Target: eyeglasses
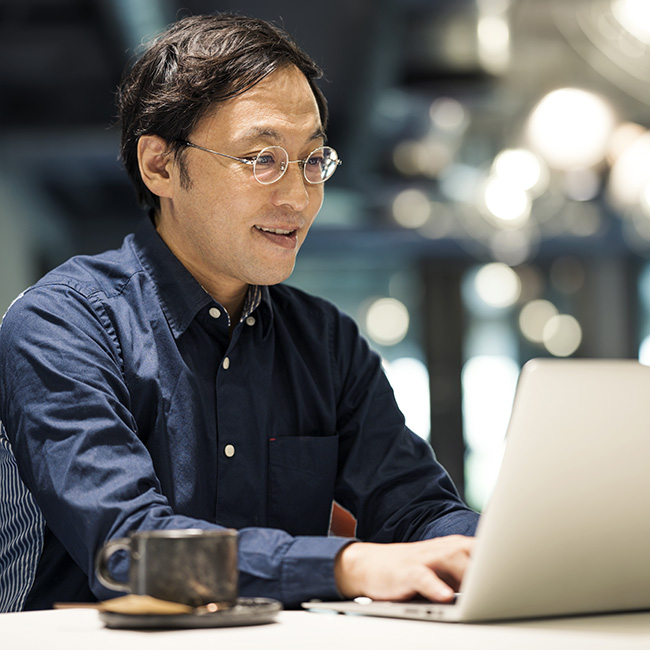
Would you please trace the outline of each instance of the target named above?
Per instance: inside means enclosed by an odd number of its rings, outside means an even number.
[[[221,156],[252,166],[255,179],[263,185],[268,185],[276,182],[282,178],[290,163],[296,163],[301,167],[305,180],[311,184],[322,184],[333,175],[336,169],[342,162],[334,149],[328,146],[321,146],[313,151],[303,160],[290,160],[287,152],[282,146],[270,146],[263,149],[253,158],[241,158],[218,152],[192,143],[188,141],[180,141],[183,145]]]

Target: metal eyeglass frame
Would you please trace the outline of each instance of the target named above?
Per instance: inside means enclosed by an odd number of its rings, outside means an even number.
[[[281,146],[277,145],[273,145],[266,147],[259,152],[253,159],[237,157],[219,152],[200,146],[188,141],[179,140],[179,143],[185,146],[193,148],[237,161],[249,165],[253,165],[253,174],[256,181],[263,185],[270,185],[280,180],[284,175],[290,163],[298,163],[302,170],[306,182],[313,185],[322,184],[331,178],[335,170],[342,162],[335,149],[327,145],[323,145],[314,149],[304,160],[289,160],[288,152]],[[274,180],[267,182],[261,181],[255,172],[255,167],[260,156],[266,151],[272,149],[279,149],[283,151],[287,159],[282,168],[280,175]],[[307,178],[306,171],[306,163],[317,150],[329,148],[336,156],[335,167],[331,174],[323,180],[317,181],[312,181]]]

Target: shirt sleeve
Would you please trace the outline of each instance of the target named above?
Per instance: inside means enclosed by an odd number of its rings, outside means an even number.
[[[357,517],[357,536],[365,541],[384,542],[414,541],[452,534],[474,535],[479,515],[464,504],[446,471],[437,461],[430,444],[408,429],[378,356],[361,336],[355,323],[348,316],[340,315],[332,336],[333,358],[337,360],[340,402],[337,425],[339,438],[339,475],[336,491],[337,501]]]
[[[79,567],[87,574],[91,590],[100,600],[115,595],[95,580],[94,559],[99,548],[108,540],[139,530],[192,528],[217,529],[215,523],[175,514],[162,491],[149,453],[141,438],[131,408],[133,398],[124,379],[119,341],[99,297],[60,283],[30,289],[9,309],[0,328],[0,383],[3,387],[0,403],[0,414],[15,455],[22,479],[32,494],[49,527]],[[252,528],[239,531],[240,591],[242,595],[275,597],[290,606],[312,597],[337,598],[333,566],[336,555],[349,540],[325,537],[314,539],[293,537],[279,530]],[[115,578],[126,580],[126,566],[124,562],[115,570]]]

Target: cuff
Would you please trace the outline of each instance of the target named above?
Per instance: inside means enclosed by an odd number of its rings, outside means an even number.
[[[337,600],[342,597],[337,588],[334,576],[334,564],[337,556],[344,547],[358,540],[349,538],[333,537],[296,537],[283,559],[282,568],[283,602],[289,606],[298,606],[301,602],[316,598],[323,600]]]

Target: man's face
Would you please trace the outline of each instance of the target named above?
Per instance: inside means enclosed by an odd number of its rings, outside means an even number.
[[[230,293],[240,291],[247,284],[275,285],[287,278],[293,270],[297,253],[322,204],[324,186],[306,183],[299,164],[290,164],[281,180],[269,185],[262,185],[254,178],[252,166],[193,148],[187,148],[185,161],[190,186],[182,186],[178,172],[174,176],[172,197],[162,200],[158,230],[165,241],[193,275],[219,300],[223,291]],[[265,147],[278,144],[287,151],[290,160],[303,159],[324,142],[317,103],[306,78],[295,66],[276,70],[248,91],[219,105],[217,109],[201,120],[189,139],[194,144],[240,158],[253,157]]]

